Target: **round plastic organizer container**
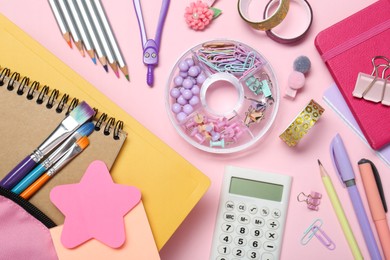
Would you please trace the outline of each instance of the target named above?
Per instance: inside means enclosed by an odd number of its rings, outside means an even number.
[[[280,93],[274,72],[268,61],[258,52],[252,48],[240,42],[229,40],[213,40],[198,45],[192,48],[179,58],[172,70],[168,81],[166,93],[166,105],[169,117],[175,128],[182,138],[198,149],[213,153],[231,153],[240,151],[251,146],[264,137],[274,122],[279,106]]]

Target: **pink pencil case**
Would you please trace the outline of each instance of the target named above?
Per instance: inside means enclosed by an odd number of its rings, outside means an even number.
[[[54,260],[58,259],[49,229],[56,226],[54,222],[33,205],[17,195],[7,190],[0,187],[0,258],[4,260],[17,260],[21,259],[40,260]]]

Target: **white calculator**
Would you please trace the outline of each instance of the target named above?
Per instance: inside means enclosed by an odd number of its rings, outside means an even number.
[[[292,176],[283,175],[263,172],[256,170],[227,166],[225,170],[225,175],[223,180],[212,246],[210,260],[231,260],[246,259],[275,260],[279,259],[281,250],[283,235],[289,200]]]

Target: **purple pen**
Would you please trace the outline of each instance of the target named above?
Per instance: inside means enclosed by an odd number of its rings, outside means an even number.
[[[170,2],[170,0],[163,0],[161,8],[155,36],[155,39],[147,39],[145,26],[143,18],[140,0],[133,0],[140,31],[142,44],[143,48],[143,61],[145,65],[146,65],[148,69],[147,74],[147,83],[149,86],[153,86],[154,78],[153,72],[154,68],[158,63],[158,55],[160,47],[162,30],[165,20]]]
[[[330,151],[332,160],[337,173],[340,178],[341,182],[346,186],[352,203],[354,208],[355,213],[358,219],[361,230],[370,255],[371,259],[376,260],[382,259],[381,255],[379,250],[363,205],[360,194],[357,188],[355,181],[355,175],[350,161],[346,150],[343,141],[338,133],[333,139],[331,143]]]

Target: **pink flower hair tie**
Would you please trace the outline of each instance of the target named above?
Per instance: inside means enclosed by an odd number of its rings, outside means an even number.
[[[185,7],[185,12],[184,16],[186,20],[187,25],[192,29],[196,31],[200,31],[205,29],[205,27],[209,25],[211,21],[212,20],[216,18],[222,13],[219,9],[211,7],[206,3],[201,1],[202,0],[198,0],[198,1],[190,3],[190,6]]]

